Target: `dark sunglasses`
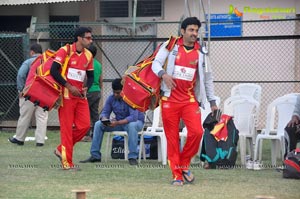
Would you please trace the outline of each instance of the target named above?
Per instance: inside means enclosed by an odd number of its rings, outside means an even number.
[[[86,36],[88,37],[81,37],[87,39],[87,40],[91,40],[94,39],[90,36]]]

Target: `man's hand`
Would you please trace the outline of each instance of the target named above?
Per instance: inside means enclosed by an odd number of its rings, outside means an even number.
[[[82,91],[82,94],[81,94],[83,98],[86,98],[88,89],[87,87],[84,87]]]
[[[19,98],[22,98],[23,96],[23,92],[19,92],[18,94]]]
[[[108,126],[113,127],[115,127],[119,125],[118,121],[114,120],[112,120],[110,125]]]
[[[218,108],[215,104],[214,106],[211,106],[211,107],[212,117],[213,115],[215,110],[218,110]]]
[[[78,88],[74,86],[67,82],[65,85],[65,87],[69,90],[72,95],[78,97],[82,97],[82,94]]]
[[[293,115],[292,118],[287,125],[289,127],[293,127],[298,124],[299,124],[299,117],[295,115]]]
[[[171,76],[166,73],[162,75],[162,78],[165,83],[169,89],[175,89],[176,85],[174,81],[173,80],[172,76]]]

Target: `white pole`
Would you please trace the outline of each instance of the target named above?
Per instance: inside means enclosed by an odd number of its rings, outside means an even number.
[[[192,16],[191,15],[191,13],[188,0],[185,0],[185,18],[188,17]]]
[[[207,33],[205,29],[204,33],[206,34],[206,32],[208,36],[208,40],[207,42],[203,42],[202,37],[201,39],[202,34],[200,32],[200,37],[199,41],[201,46],[202,46],[202,51],[204,54],[205,71],[207,72],[211,71],[210,64],[209,54],[210,36],[210,0],[208,0],[208,7],[207,18],[206,15],[203,2],[204,1],[200,0],[199,3],[200,7],[202,7],[203,14],[205,22],[205,24],[207,28]],[[201,12],[200,15],[201,17]],[[204,36],[205,38],[205,35]]]
[[[210,52],[210,38],[211,40],[210,33],[211,33],[210,26],[210,17],[211,19],[210,13],[211,15],[210,8],[210,0],[208,0],[208,21],[207,19],[208,27],[208,50],[207,48],[209,54]]]
[[[134,0],[134,5],[133,9],[134,7],[133,12],[133,26],[132,24],[133,31],[133,35],[137,34],[136,33],[136,18],[137,4],[137,0]]]
[[[207,26],[206,17],[206,15],[203,2],[202,0],[199,0],[199,20],[201,21],[202,16],[205,22],[205,26]],[[203,36],[204,38],[207,32],[206,31],[206,27],[204,27],[202,26],[202,30],[204,29],[203,28],[205,29],[204,30],[205,31],[200,31],[199,34],[199,42],[202,47],[203,43]],[[202,15],[201,13],[202,10]],[[204,36],[203,34],[204,32]]]

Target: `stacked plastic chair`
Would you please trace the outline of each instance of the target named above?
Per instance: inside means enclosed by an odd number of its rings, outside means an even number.
[[[159,106],[157,107],[156,107],[153,113],[152,127],[147,127],[147,129],[146,130],[141,132],[140,139],[140,149],[142,150],[139,150],[139,163],[141,162],[142,152],[143,154],[143,159],[145,160],[146,158],[144,150],[144,136],[152,136],[157,137],[158,153],[158,161],[161,161],[163,165],[166,165],[167,163],[167,143],[163,127],[159,126],[161,118],[161,107]]]
[[[289,94],[284,96],[283,96],[276,99],[268,105],[267,112],[267,116],[265,129],[262,129],[261,134],[257,135],[256,140],[254,156],[254,159],[261,161],[262,157],[262,143],[263,139],[267,139],[272,141],[271,148],[272,146],[271,153],[271,157],[272,165],[276,165],[276,160],[278,156],[278,152],[282,152],[280,157],[282,161],[285,150],[284,143],[284,129],[287,124],[290,120],[292,116],[297,99],[297,95],[293,94]]]

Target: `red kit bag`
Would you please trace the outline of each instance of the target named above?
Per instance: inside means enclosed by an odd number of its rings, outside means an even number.
[[[25,84],[25,88],[23,90],[23,95],[25,100],[29,100],[34,103],[35,107],[37,105],[41,107],[46,111],[49,111],[60,106],[61,102],[62,90],[62,86],[54,80],[50,73],[50,71],[56,52],[48,49],[44,53],[37,57],[31,65]],[[62,76],[64,76],[70,56],[70,47],[67,43],[68,55],[64,64],[61,72]]]
[[[159,101],[160,93],[160,88],[161,82],[160,78],[156,76],[151,69],[153,60],[154,60],[160,46],[159,46],[152,54],[134,66],[130,66],[126,72],[123,78],[123,88],[121,92],[121,96],[126,103],[133,108],[143,112],[147,111],[149,109],[153,109],[157,107]],[[166,47],[170,52],[176,43],[177,38],[171,36]]]

